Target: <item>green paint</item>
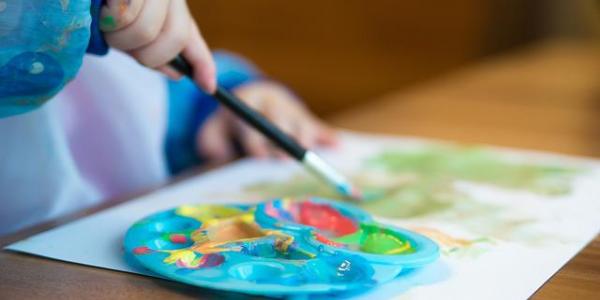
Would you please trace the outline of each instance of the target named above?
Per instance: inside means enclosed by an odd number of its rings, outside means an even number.
[[[115,18],[112,16],[107,16],[100,19],[100,25],[103,30],[111,30],[116,28],[117,26],[117,24]]]
[[[422,180],[432,181],[436,184],[451,180],[463,180],[494,185],[507,188],[525,190],[543,195],[562,195],[570,192],[570,179],[579,172],[577,170],[555,166],[550,166],[516,162],[500,157],[497,153],[478,148],[456,147],[433,147],[417,151],[400,152],[396,151],[387,151],[371,159],[367,163],[369,167],[382,169],[392,173],[413,173]]]
[[[381,233],[372,233],[367,235],[365,239],[361,245],[361,250],[368,253],[394,255],[411,253],[415,251],[408,242],[402,240],[398,237],[387,233],[379,232]]]
[[[359,229],[354,233],[342,236],[335,238],[333,238],[333,241],[340,243],[347,244],[351,244],[356,245],[360,244],[361,239],[364,233],[363,231]]]
[[[414,250],[405,238],[392,231],[373,224],[361,224],[359,230],[352,234],[333,239],[336,242],[346,244],[351,249],[373,254],[392,255],[405,254],[414,252]]]
[[[570,192],[572,179],[580,172],[579,170],[552,166],[517,163],[501,157],[494,152],[478,148],[452,147],[432,147],[414,151],[386,151],[367,160],[360,175],[353,177],[353,181],[369,195],[369,200],[357,205],[376,215],[391,218],[415,218],[461,210],[463,214],[471,214],[496,209],[495,205],[478,203],[457,189],[455,185],[456,181],[470,181],[510,189],[527,191],[545,196],[553,196],[564,195]],[[249,191],[258,192],[266,198],[284,196],[304,196],[313,195],[343,200],[327,186],[310,177],[298,176],[291,180],[281,183],[265,183],[252,186]]]

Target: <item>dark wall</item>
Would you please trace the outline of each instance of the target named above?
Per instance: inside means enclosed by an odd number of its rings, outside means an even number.
[[[269,75],[282,81],[297,91],[314,110],[321,114],[329,113],[357,102],[364,101],[455,68],[480,57],[526,42],[534,36],[530,18],[534,10],[527,1],[506,0],[502,1],[460,0],[449,1],[429,0],[411,1],[389,0],[370,1],[348,0],[313,0],[295,1],[273,0],[193,0],[188,1],[205,37],[213,48],[225,48],[242,54],[254,61]]]

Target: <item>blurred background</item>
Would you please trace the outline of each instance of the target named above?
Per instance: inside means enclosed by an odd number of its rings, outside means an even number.
[[[234,51],[248,57],[270,76],[290,85],[319,115],[324,116],[365,101],[433,78],[483,59],[548,39],[597,39],[600,34],[600,0],[465,0],[443,1],[427,0],[415,1],[379,0],[378,1],[338,0],[319,1],[315,0],[292,1],[270,0],[195,0],[188,1],[206,39],[213,48],[222,48]]]

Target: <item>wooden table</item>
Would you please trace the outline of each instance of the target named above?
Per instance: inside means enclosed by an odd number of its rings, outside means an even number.
[[[510,55],[491,59],[405,91],[385,96],[366,105],[336,114],[328,118],[333,124],[350,129],[393,134],[422,136],[460,141],[545,150],[570,154],[600,157],[600,45],[561,41],[539,44]],[[0,299],[63,298],[131,298],[138,299],[161,298],[241,298],[246,296],[216,292],[143,276],[70,264],[6,251],[0,251]],[[600,237],[598,237],[565,266],[534,295],[536,299],[598,299],[600,294]],[[0,240],[0,245],[5,244],[102,209],[99,208],[34,228]]]

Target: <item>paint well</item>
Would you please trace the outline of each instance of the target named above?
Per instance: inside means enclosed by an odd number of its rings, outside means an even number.
[[[391,255],[413,253],[415,250],[407,239],[400,234],[389,229],[372,224],[363,224],[360,225],[360,229],[356,233],[333,239],[333,242],[344,245],[346,247],[351,250],[374,254]]]
[[[206,228],[206,236],[210,242],[217,243],[231,242],[239,240],[252,239],[266,236],[255,223],[248,223],[243,221],[239,219],[235,219],[227,222],[222,222],[216,225]]]
[[[296,221],[304,225],[315,227],[323,232],[326,236],[341,236],[353,233],[359,228],[352,219],[344,215],[338,210],[330,205],[315,203],[309,201],[305,201],[298,204],[299,208],[299,213]]]

